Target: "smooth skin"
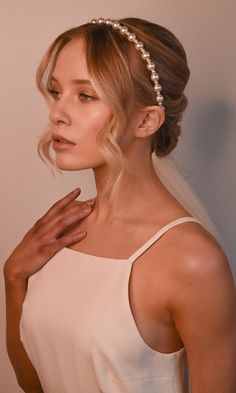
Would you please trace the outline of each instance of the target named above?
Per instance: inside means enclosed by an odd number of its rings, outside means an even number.
[[[154,171],[150,157],[150,144],[152,135],[164,122],[164,112],[157,106],[151,106],[141,109],[134,114],[120,143],[130,170],[124,173],[112,199],[108,194],[102,195],[103,181],[107,171],[106,164],[99,150],[96,138],[110,116],[110,110],[97,85],[88,73],[83,50],[83,40],[77,39],[66,45],[62,50],[57,60],[50,89],[53,100],[49,115],[52,126],[52,133],[57,133],[72,141],[74,145],[66,150],[56,150],[56,161],[59,168],[67,170],[93,169],[97,190],[96,200],[89,215],[81,212],[83,204],[73,203],[75,195],[68,196],[53,207],[29,232],[7,261],[5,267],[7,301],[8,337],[8,351],[20,384],[26,393],[43,393],[37,375],[24,350],[19,337],[19,323],[22,305],[26,292],[28,277],[43,266],[58,251],[65,246],[90,254],[113,258],[127,258],[164,225],[178,218],[189,214],[166,189]],[[236,300],[234,283],[227,258],[216,240],[198,223],[183,223],[171,229],[133,264],[129,288],[130,305],[138,329],[145,342],[156,351],[164,353],[174,352],[185,346],[190,372],[192,393],[236,393],[236,374],[234,369],[236,362]],[[74,235],[85,230],[88,235]],[[61,237],[57,239],[57,233],[62,233]]]

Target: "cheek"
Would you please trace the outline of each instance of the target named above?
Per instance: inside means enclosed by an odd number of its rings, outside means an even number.
[[[76,143],[76,145],[72,150],[60,152],[57,152],[55,159],[57,167],[63,170],[74,171],[84,169],[94,168],[105,164],[105,160],[101,154],[97,141],[97,136],[104,128],[109,118],[110,114],[109,110],[104,110],[104,108],[87,105],[87,107],[80,111],[79,115],[75,116],[72,121],[73,130],[73,139]]]
[[[110,114],[107,108],[102,105],[98,105],[91,103],[91,105],[86,103],[83,109],[83,113],[80,114],[74,118],[74,123],[78,132],[78,136],[83,138],[85,136],[90,136],[94,140],[101,130],[102,131],[108,120]]]

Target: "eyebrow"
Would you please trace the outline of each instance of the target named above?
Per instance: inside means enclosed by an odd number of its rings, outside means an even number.
[[[92,84],[90,80],[82,79],[73,79],[72,78],[71,83],[78,85],[86,85],[84,84],[92,86]],[[59,83],[59,82],[53,75],[51,78],[51,81],[55,81],[55,82]]]

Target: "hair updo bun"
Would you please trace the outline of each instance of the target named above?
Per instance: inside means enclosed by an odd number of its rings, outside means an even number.
[[[176,146],[178,142],[178,139],[181,133],[181,129],[180,125],[172,125],[174,126],[164,124],[158,132],[154,135],[153,140],[152,149],[152,153],[154,150],[157,155],[157,156],[162,157],[168,155]]]

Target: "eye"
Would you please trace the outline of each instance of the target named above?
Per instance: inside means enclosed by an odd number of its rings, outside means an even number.
[[[55,99],[59,99],[60,97],[60,93],[54,89],[48,87],[47,90],[50,96],[51,96]]]
[[[81,101],[85,101],[85,102],[93,100],[95,98],[92,96],[84,93],[80,93],[79,96],[81,100]]]

